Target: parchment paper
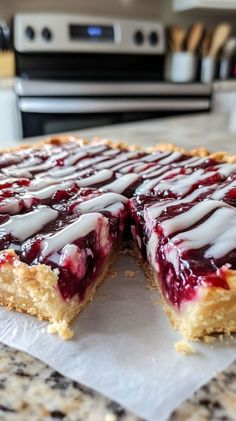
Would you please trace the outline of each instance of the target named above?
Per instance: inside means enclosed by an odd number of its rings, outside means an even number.
[[[171,412],[185,399],[191,396],[195,390],[208,381],[216,371],[222,370],[232,362],[236,355],[236,346],[233,340],[218,341],[213,344],[194,344],[197,354],[183,357],[174,350],[174,343],[182,337],[172,330],[160,304],[158,294],[147,289],[144,276],[130,256],[121,256],[114,268],[119,273],[115,279],[109,279],[98,291],[95,299],[74,324],[75,336],[73,341],[64,341],[46,332],[47,323],[38,321],[36,318],[0,308],[0,341],[6,344],[25,351],[43,361],[61,373],[98,391],[115,400],[139,416],[148,420],[161,421],[167,419]],[[131,279],[124,276],[124,270],[136,270],[138,275]]]

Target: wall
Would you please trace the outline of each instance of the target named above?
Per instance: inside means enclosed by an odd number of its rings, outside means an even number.
[[[25,11],[50,11],[65,12],[111,16],[118,16],[145,19],[155,19],[163,21],[168,24],[173,22],[182,24],[186,26],[190,24],[197,19],[203,20],[207,27],[212,27],[222,19],[230,21],[235,27],[235,15],[232,16],[230,12],[222,14],[222,10],[219,14],[216,12],[194,12],[174,13],[172,10],[172,0],[0,0],[0,19],[5,19],[9,20],[16,12]]]

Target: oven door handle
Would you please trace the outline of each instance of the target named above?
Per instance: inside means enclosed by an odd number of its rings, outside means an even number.
[[[177,111],[206,110],[210,108],[210,102],[209,98],[181,99],[176,98],[164,99],[114,99],[89,99],[41,98],[19,98],[18,102],[19,108],[22,112],[33,113],[53,114],[100,113],[127,112],[139,112],[162,111]]]

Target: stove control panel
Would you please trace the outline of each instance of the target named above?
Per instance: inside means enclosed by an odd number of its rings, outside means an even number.
[[[25,13],[23,14],[17,14],[14,19],[14,47],[17,52],[65,52],[112,53],[156,54],[164,54],[165,50],[165,34],[163,25],[155,21],[142,21],[119,19],[63,14],[38,14]]]

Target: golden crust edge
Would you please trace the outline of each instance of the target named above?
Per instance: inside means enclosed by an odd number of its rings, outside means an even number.
[[[218,162],[223,162],[236,163],[236,155],[233,155],[225,151],[219,151],[212,153],[208,149],[204,147],[194,148],[190,150],[183,147],[176,146],[175,144],[169,143],[159,143],[153,147],[142,148],[141,146],[137,145],[132,145],[128,144],[121,140],[117,141],[114,141],[107,138],[94,137],[91,141],[92,144],[105,144],[111,147],[121,148],[125,148],[131,150],[145,151],[150,153],[155,151],[170,152],[179,152],[191,156],[207,157],[220,161]]]
[[[233,155],[225,151],[218,151],[213,153],[204,147],[195,148],[191,150],[181,147],[175,145],[171,143],[158,143],[155,147],[142,148],[141,146],[133,144],[133,145],[128,144],[122,140],[112,140],[108,138],[98,137],[94,137],[90,140],[82,138],[76,135],[62,134],[64,135],[59,135],[51,136],[38,142],[32,143],[26,143],[15,147],[7,148],[0,148],[0,153],[4,153],[13,152],[24,149],[31,148],[36,149],[48,144],[61,145],[71,142],[71,141],[78,142],[81,146],[89,144],[105,144],[111,147],[115,148],[142,151],[153,152],[157,151],[170,152],[179,152],[191,156],[208,157],[216,160],[220,162],[232,163],[236,163],[236,155]]]
[[[71,142],[75,142],[75,141],[82,146],[87,144],[90,142],[86,139],[82,138],[78,136],[70,135],[64,134],[66,135],[59,135],[51,136],[47,138],[34,142],[30,143],[24,143],[18,146],[14,146],[9,148],[0,148],[0,154],[14,152],[30,148],[33,149],[37,149],[44,146],[49,144],[57,146],[60,145],[66,144]]]

